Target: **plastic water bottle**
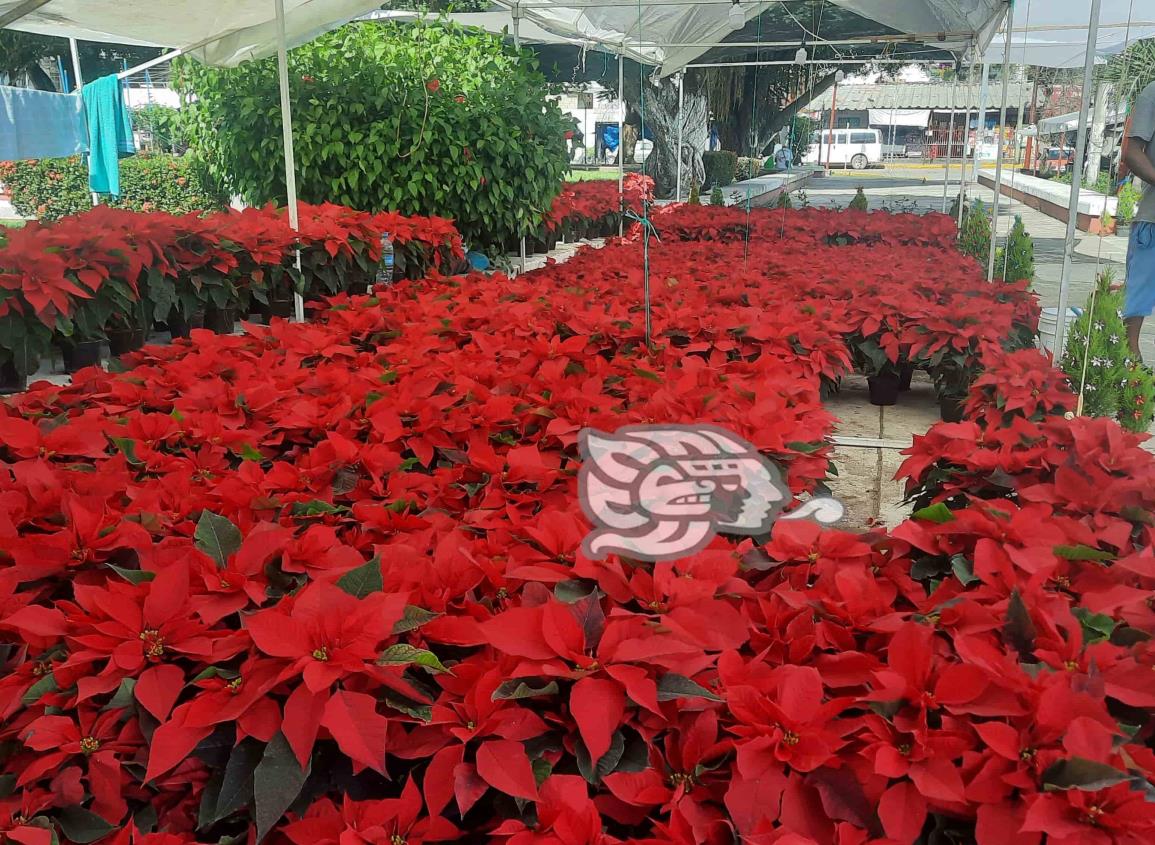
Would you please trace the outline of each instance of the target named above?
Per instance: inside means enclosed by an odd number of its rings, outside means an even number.
[[[393,244],[388,232],[382,234],[381,239],[381,248],[382,254],[378,271],[376,276],[375,283],[379,285],[389,285],[393,283],[395,258]]]

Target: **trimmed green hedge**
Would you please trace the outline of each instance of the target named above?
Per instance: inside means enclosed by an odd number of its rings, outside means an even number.
[[[122,194],[118,197],[104,197],[103,201],[110,206],[146,212],[159,210],[177,214],[223,208],[228,198],[215,188],[202,163],[193,156],[134,155],[120,161]],[[46,159],[0,162],[0,179],[11,194],[13,206],[20,215],[41,219],[55,219],[91,208],[87,167],[79,156],[61,159]]]
[[[714,186],[726,187],[734,183],[738,161],[738,157],[736,153],[729,151],[709,151],[703,153],[704,177],[703,188],[710,188]]]

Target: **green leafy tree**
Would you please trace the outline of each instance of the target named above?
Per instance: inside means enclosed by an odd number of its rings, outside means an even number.
[[[453,217],[464,237],[476,247],[500,246],[537,227],[557,192],[568,165],[565,131],[571,124],[558,108],[530,53],[518,53],[500,37],[443,23],[407,25],[358,22],[335,31],[290,52],[290,79],[299,197],[308,202],[334,202],[369,211],[386,210]],[[276,64],[266,59],[223,71],[183,61],[177,71],[180,87],[193,96],[187,110],[190,139],[220,180],[254,204],[286,200]]]
[[[725,201],[721,187],[716,185],[711,191],[710,204],[714,206],[725,206]]]
[[[858,187],[855,195],[850,202],[848,207],[853,210],[866,211],[869,209],[868,199],[865,195],[863,187]]]

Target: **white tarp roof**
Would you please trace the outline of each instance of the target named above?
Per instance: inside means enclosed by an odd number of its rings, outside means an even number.
[[[182,48],[207,63],[228,66],[276,52],[274,0],[45,0],[0,0],[0,16],[32,6],[39,7],[10,25],[14,29],[85,40]],[[733,0],[703,0],[696,2],[605,0],[498,0],[502,6],[518,6],[522,22],[529,21],[576,44],[602,43],[648,63],[659,64],[663,75],[677,71],[734,33],[727,18]],[[1006,7],[1002,0],[829,0],[834,4],[902,33],[918,34],[933,48],[962,51],[973,39],[983,46],[998,24]],[[379,8],[379,0],[284,0],[289,47],[299,45],[346,21]],[[740,4],[747,22],[768,9],[780,5],[781,0],[745,1]]]
[[[1015,4],[1011,38],[1011,63],[1057,68],[1084,67],[1089,21],[1089,1],[1085,0],[1019,0]],[[1099,60],[1118,53],[1139,39],[1155,37],[1155,4],[1149,0],[1102,0],[1095,51]],[[992,40],[984,56],[988,63],[1001,64],[1004,57],[1005,36],[1000,32]]]
[[[273,0],[49,0],[30,14],[8,25],[12,29],[89,41],[178,48],[211,65],[233,66],[247,60],[268,57],[276,53],[275,9]],[[299,46],[340,25],[381,5],[379,0],[284,0],[288,47]],[[0,0],[0,18],[26,4],[26,0]]]
[[[627,0],[616,3],[599,0],[563,0],[557,2],[530,0],[519,4],[519,13],[548,29],[574,38],[637,49],[661,66],[662,76],[676,72],[733,34],[728,17],[733,0],[714,0],[678,5],[670,3],[631,3]],[[961,53],[973,42],[984,45],[1001,21],[1006,7],[1003,0],[894,0],[830,0],[828,2],[902,33],[922,35],[929,46]],[[748,2],[739,4],[748,23],[770,8],[780,5],[781,1]],[[808,38],[811,42],[823,40],[821,30],[818,39]],[[510,5],[510,0],[500,0],[503,5]]]

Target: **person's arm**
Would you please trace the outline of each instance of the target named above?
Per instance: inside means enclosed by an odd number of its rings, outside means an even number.
[[[1130,171],[1137,176],[1145,183],[1149,185],[1155,185],[1155,165],[1152,161],[1148,152],[1149,145],[1155,142],[1146,140],[1138,136],[1130,136],[1125,157],[1125,162]]]

